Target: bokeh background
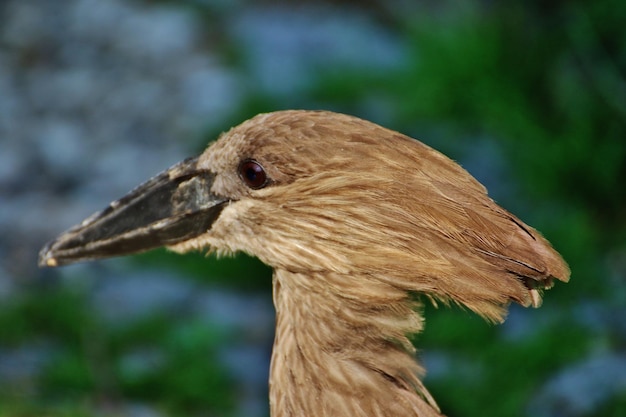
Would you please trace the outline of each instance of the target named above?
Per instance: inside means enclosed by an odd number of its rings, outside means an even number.
[[[48,270],[36,268],[37,252],[43,243],[153,175],[185,157],[197,154],[219,133],[257,113],[289,108],[328,109],[353,114],[416,137],[455,159],[487,186],[493,199],[544,233],[571,265],[572,281],[548,292],[541,310],[512,307],[507,323],[495,327],[462,310],[426,308],[427,328],[414,339],[429,372],[426,383],[448,416],[474,416],[626,416],[626,2],[619,0],[526,2],[371,0],[366,1],[130,0],[3,0],[0,4],[0,416],[268,416],[267,376],[273,333],[270,270],[251,257],[217,260],[199,254],[181,257],[161,250],[138,256]]]

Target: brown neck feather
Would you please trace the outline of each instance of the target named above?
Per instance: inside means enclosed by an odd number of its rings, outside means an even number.
[[[377,299],[358,299],[367,295],[346,291],[338,291],[338,287],[363,288],[368,286],[351,284],[353,277],[330,274],[316,274],[306,275],[277,270],[274,277],[274,300],[277,316],[276,336],[272,359],[270,397],[271,415],[276,417],[299,416],[341,417],[380,416],[441,416],[438,407],[419,379],[422,370],[413,357],[414,349],[405,335],[421,330],[421,317],[413,310],[414,304],[399,291],[389,288],[384,291],[367,292],[375,294]]]

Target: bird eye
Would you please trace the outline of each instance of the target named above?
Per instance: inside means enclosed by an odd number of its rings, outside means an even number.
[[[254,160],[248,159],[242,162],[239,167],[239,174],[241,178],[246,184],[249,187],[253,189],[258,189],[262,188],[267,185],[268,181],[267,175],[265,171],[261,165]]]

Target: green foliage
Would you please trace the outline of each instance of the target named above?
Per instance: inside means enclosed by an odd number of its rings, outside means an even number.
[[[592,413],[589,413],[583,417],[603,416],[610,417],[620,417],[626,415],[626,393],[622,393],[614,398],[614,399],[603,405],[600,409],[596,410]]]
[[[9,304],[3,305],[0,311],[0,338],[3,346],[14,346],[29,340],[35,335],[44,338],[60,338],[73,344],[80,343],[84,329],[88,327],[89,316],[86,312],[84,300],[77,294],[66,290],[52,291],[47,286],[43,288],[34,288],[30,291],[24,293],[22,297],[11,300]]]
[[[232,257],[224,257],[217,260],[216,256],[212,254],[208,256],[200,253],[191,253],[181,256],[163,249],[160,249],[133,257],[133,261],[142,267],[151,266],[159,268],[168,268],[184,273],[184,275],[203,282],[209,282],[244,291],[271,290],[271,269],[255,258],[239,253]]]
[[[448,362],[448,368],[440,375],[427,377],[427,385],[448,415],[515,416],[525,416],[525,407],[533,397],[541,383],[567,364],[580,359],[589,351],[591,342],[585,330],[579,327],[564,327],[557,324],[548,326],[526,337],[511,339],[502,337],[500,328],[487,324],[477,317],[451,309],[451,311],[427,311],[427,327],[425,332],[419,336],[419,346],[428,354],[429,350],[442,352]]]
[[[50,355],[42,372],[33,383],[38,398],[27,400],[28,406],[22,403],[20,389],[0,390],[0,416],[27,416],[31,415],[68,416],[92,415],[87,411],[104,397],[113,402],[120,398],[132,398],[138,402],[154,403],[171,415],[199,415],[209,408],[220,415],[226,415],[235,402],[230,378],[218,362],[216,355],[219,348],[233,339],[225,330],[213,327],[204,322],[184,321],[177,317],[154,315],[141,320],[112,326],[100,321],[93,311],[85,306],[85,298],[81,294],[49,286],[44,292],[29,293],[9,306],[0,309],[0,325],[2,348],[15,347],[41,339],[52,341]],[[91,405],[83,408],[76,404]]]

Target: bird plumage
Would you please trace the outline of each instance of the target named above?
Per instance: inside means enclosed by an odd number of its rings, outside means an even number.
[[[191,209],[172,210],[140,230],[146,234],[189,213],[220,207],[201,230],[177,232],[175,240],[154,239],[179,252],[207,250],[226,255],[240,250],[253,255],[274,268],[274,295],[277,329],[270,376],[270,399],[272,416],[439,416],[439,408],[419,379],[423,371],[413,358],[415,350],[407,336],[423,329],[415,294],[424,295],[432,300],[462,305],[491,321],[503,321],[508,303],[539,306],[542,288],[551,288],[554,279],[568,281],[570,271],[560,256],[540,234],[487,197],[486,189],[451,159],[416,140],[355,117],[328,112],[284,111],[259,115],[225,133],[190,165],[163,173],[160,182],[177,181],[172,201],[191,196]],[[82,248],[99,246],[83,239],[125,204],[114,203],[108,213],[100,213],[43,249],[41,263],[53,267],[59,262],[96,258],[129,252]],[[250,160],[263,176],[264,183],[251,185],[241,167]],[[120,243],[109,237],[104,246],[118,248]],[[137,194],[152,193],[152,186],[138,189]],[[134,252],[150,246],[130,247]],[[119,233],[127,237],[128,228]]]

